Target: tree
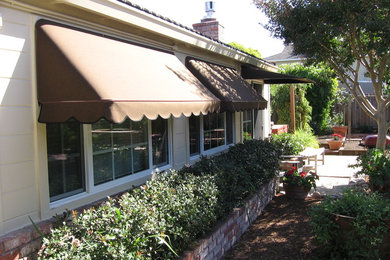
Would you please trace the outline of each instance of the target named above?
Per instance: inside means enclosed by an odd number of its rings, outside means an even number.
[[[249,48],[246,47],[241,44],[234,42],[232,42],[227,45],[230,45],[232,47],[247,53],[258,58],[261,58],[261,55],[259,51],[255,49]]]
[[[266,27],[273,35],[284,40],[286,44],[293,44],[294,53],[305,55],[310,62],[324,62],[334,69],[341,80],[347,87],[360,106],[369,116],[375,120],[378,126],[378,135],[377,148],[385,148],[386,134],[390,126],[390,121],[387,121],[386,113],[390,105],[390,96],[388,95],[390,60],[390,0],[345,0],[341,1],[333,0],[254,0],[257,6],[264,11],[270,20]],[[376,103],[369,102],[358,81],[359,71],[367,72],[373,84]]]
[[[314,131],[315,134],[319,135],[329,133],[329,128],[328,123],[330,120],[330,113],[332,105],[334,101],[338,82],[334,71],[327,66],[322,65],[310,66],[306,66],[297,63],[295,64],[288,64],[280,66],[280,72],[284,74],[293,75],[300,78],[306,78],[315,82],[315,83],[307,85],[305,97],[312,108],[310,126]]]

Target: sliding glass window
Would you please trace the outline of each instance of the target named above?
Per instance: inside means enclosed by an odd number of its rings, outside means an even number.
[[[149,168],[148,143],[148,121],[144,119],[138,122],[135,122],[128,119],[120,124],[112,124],[103,119],[92,125],[92,140],[93,156],[94,184],[96,185],[120,178]]]

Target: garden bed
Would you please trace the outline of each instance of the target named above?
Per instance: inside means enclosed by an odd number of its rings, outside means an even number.
[[[252,259],[310,259],[317,247],[314,242],[314,238],[309,224],[310,219],[307,213],[312,206],[318,204],[321,200],[313,198],[306,198],[304,202],[300,201],[290,200],[283,194],[278,194],[269,204],[258,218],[241,238],[225,256],[225,260]]]

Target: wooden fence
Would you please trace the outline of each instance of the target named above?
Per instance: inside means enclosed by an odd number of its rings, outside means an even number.
[[[352,132],[358,132],[371,133],[376,131],[377,129],[377,125],[375,120],[374,120],[370,117],[361,109],[359,105],[356,101],[357,100],[353,99],[350,104],[351,114],[351,122]],[[348,116],[348,106],[342,108],[340,108],[339,112],[343,111],[345,116],[345,122],[347,125],[349,121]],[[375,106],[377,105],[374,95],[371,95],[367,96],[368,100]],[[387,116],[387,120],[390,120],[390,111],[388,111]]]

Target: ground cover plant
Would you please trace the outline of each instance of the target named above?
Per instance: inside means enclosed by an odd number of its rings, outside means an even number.
[[[192,242],[209,231],[216,221],[224,217],[234,207],[242,204],[243,200],[263,184],[274,177],[278,166],[279,151],[268,141],[251,140],[232,147],[228,152],[213,158],[204,158],[191,167],[186,167],[177,172],[163,173],[158,174],[144,185],[127,192],[116,198],[110,198],[102,204],[79,213],[74,212],[69,219],[64,219],[54,228],[49,236],[43,238],[43,244],[39,254],[39,259],[174,259],[184,251]]]
[[[328,259],[381,259],[381,252],[382,242],[385,234],[389,231],[388,222],[390,215],[390,200],[383,198],[379,193],[367,193],[364,191],[356,189],[349,189],[344,192],[341,197],[336,198],[328,197],[320,204],[312,207],[309,213],[314,234],[318,243],[320,257]],[[342,215],[343,222],[337,222],[335,218],[340,217],[334,214]]]

